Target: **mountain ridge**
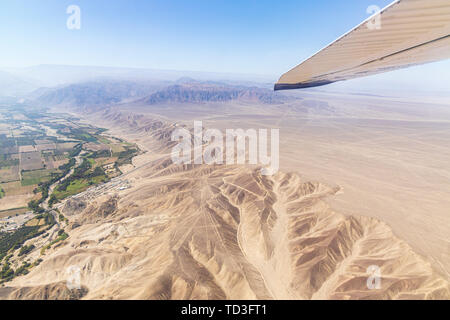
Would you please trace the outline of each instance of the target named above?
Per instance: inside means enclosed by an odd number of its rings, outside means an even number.
[[[51,106],[85,107],[93,107],[97,106],[106,107],[123,103],[131,103],[145,105],[152,105],[170,103],[193,103],[216,102],[230,102],[234,101],[247,102],[254,102],[266,104],[282,104],[295,98],[276,93],[269,89],[258,87],[251,87],[231,85],[213,81],[203,82],[187,78],[182,78],[174,84],[132,81],[117,81],[87,82],[67,85],[54,88],[40,88],[28,96],[29,100],[40,105]]]

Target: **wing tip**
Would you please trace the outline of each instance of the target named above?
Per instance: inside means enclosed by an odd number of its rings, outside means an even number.
[[[315,87],[327,85],[335,82],[336,81],[322,80],[321,81],[307,82],[291,84],[287,83],[276,83],[274,86],[274,91],[287,90],[295,89],[299,89]]]

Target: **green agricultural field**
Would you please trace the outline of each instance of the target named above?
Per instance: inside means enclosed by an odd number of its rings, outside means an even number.
[[[41,182],[45,182],[50,180],[51,178],[51,173],[56,171],[55,170],[51,170],[44,169],[40,170],[28,171],[22,173],[22,182],[21,180],[22,186],[38,185]]]
[[[124,151],[120,152],[118,155],[118,159],[116,162],[117,166],[121,166],[127,164],[132,164],[132,159],[139,154],[139,150],[136,146],[130,147],[126,146]]]
[[[100,143],[106,144],[110,144],[111,142],[111,141],[104,137],[99,135],[95,136]]]
[[[55,116],[47,117],[37,114],[26,119],[18,118],[14,121],[13,116],[18,110],[11,110],[11,114],[5,113],[0,114],[0,197],[4,203],[10,197],[16,196],[17,203],[3,209],[18,208],[1,214],[11,214],[28,210],[19,207],[31,204],[30,208],[38,212],[43,209],[39,206],[50,196],[50,205],[58,201],[80,193],[92,186],[107,182],[114,176],[121,173],[116,167],[124,164],[131,163],[131,158],[139,153],[136,145],[128,143],[118,138],[108,137],[101,135],[106,129],[98,128],[91,126],[76,126],[69,122],[65,116],[58,120]],[[69,138],[71,141],[61,140],[57,137],[48,135],[41,125],[54,129],[59,133]],[[83,163],[75,169],[69,177],[65,177],[75,164],[75,158],[83,149],[87,155],[83,155]],[[64,177],[52,194],[49,194],[49,186]],[[104,168],[105,164],[114,164],[114,169],[109,168],[106,173]],[[5,123],[2,127],[2,114]],[[23,151],[18,153],[20,147]]]
[[[111,145],[111,147],[112,151],[115,156],[119,153],[125,151],[125,149],[123,145],[121,144],[115,144]]]
[[[72,139],[79,140],[86,142],[97,142],[97,139],[92,135],[83,129],[79,128],[76,129],[72,128],[70,134],[67,134],[65,135]],[[64,132],[59,132],[62,133]]]
[[[70,183],[64,191],[58,190],[58,189],[53,192],[52,196],[56,198],[57,200],[61,200],[73,195],[75,195],[84,191],[89,188],[89,186],[88,182],[84,179],[80,180],[76,180]]]
[[[109,179],[107,177],[103,175],[104,176],[99,176],[88,179],[78,179],[74,181],[71,182],[64,191],[58,189],[54,191],[52,195],[58,200],[62,200],[66,198],[77,194],[82,192],[86,190],[90,187],[94,185],[97,185],[103,182],[105,182]]]
[[[95,167],[95,160],[91,158],[85,158],[83,162],[79,167],[75,169],[74,173],[69,177],[60,183],[51,196],[51,202],[58,201],[79,193],[84,191],[91,186],[100,184],[109,180],[104,171],[101,167]]]

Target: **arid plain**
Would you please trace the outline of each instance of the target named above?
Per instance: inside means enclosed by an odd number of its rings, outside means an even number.
[[[127,103],[104,107],[69,109],[87,122],[109,129],[106,134],[137,144],[145,153],[133,158],[133,164],[121,169],[124,174],[101,186],[86,191],[56,206],[67,220],[68,238],[58,246],[47,251],[41,264],[24,276],[16,278],[0,290],[4,298],[29,299],[296,299],[448,299],[450,295],[449,282],[449,205],[450,115],[448,102],[375,96],[347,95],[315,91],[287,94],[287,103],[253,101],[252,97],[224,102],[166,103]],[[171,135],[174,129],[184,125],[191,129],[194,120],[202,120],[205,128],[231,129],[236,128],[280,128],[280,171],[272,176],[262,176],[254,166],[228,165],[175,165],[171,159]],[[67,290],[68,271],[74,268],[81,272],[81,289]],[[373,265],[380,267],[381,285],[375,289],[368,286],[368,268]]]

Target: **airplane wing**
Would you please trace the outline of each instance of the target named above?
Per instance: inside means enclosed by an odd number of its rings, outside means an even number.
[[[394,70],[407,67],[450,58],[450,0],[397,0],[306,60],[283,75],[275,85],[275,90],[280,90],[313,87]]]

